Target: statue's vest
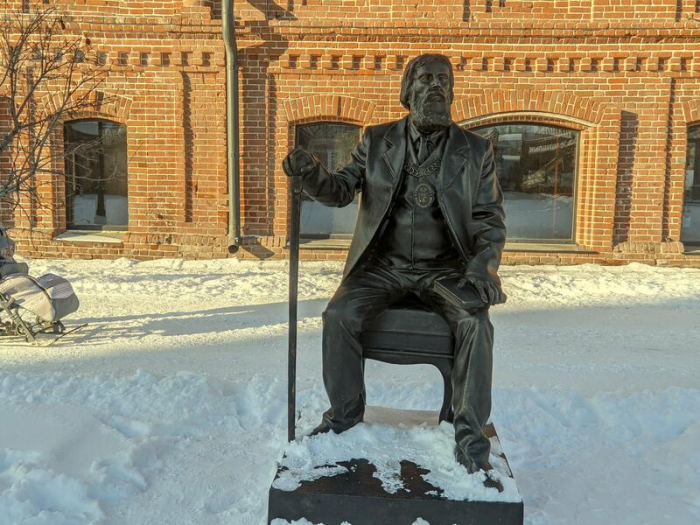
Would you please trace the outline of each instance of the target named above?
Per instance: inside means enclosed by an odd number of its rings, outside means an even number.
[[[436,148],[420,166],[413,148],[408,144],[401,185],[374,253],[377,260],[392,267],[415,270],[458,267],[460,262],[459,254],[452,244],[446,224],[436,198],[436,183],[442,160],[445,140],[441,146]]]

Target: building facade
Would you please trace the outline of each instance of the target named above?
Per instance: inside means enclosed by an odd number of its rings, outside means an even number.
[[[362,128],[406,115],[398,99],[402,73],[407,60],[423,52],[441,52],[451,59],[455,72],[454,122],[493,140],[499,178],[505,194],[508,232],[504,263],[555,264],[642,262],[700,267],[700,2],[692,0],[249,0],[235,2],[235,17],[240,61],[241,215],[243,245],[236,256],[246,258],[286,258],[289,220],[289,185],[280,162],[295,145],[304,145],[331,166],[341,165],[361,136]],[[45,192],[48,203],[30,220],[16,215],[10,219],[23,254],[46,257],[226,258],[228,213],[225,56],[221,25],[221,3],[202,0],[75,0],[65,4],[67,31],[89,38],[111,73],[100,89],[109,95],[110,104],[63,123],[60,140],[74,144],[104,136],[106,145],[93,163],[66,161],[65,177],[54,180]],[[344,259],[358,206],[357,201],[345,209],[330,209],[304,201],[302,213],[302,259]],[[80,170],[112,174],[108,188],[70,182]]]

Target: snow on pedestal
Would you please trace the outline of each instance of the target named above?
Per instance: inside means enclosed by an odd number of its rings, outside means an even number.
[[[365,422],[339,435],[333,433],[302,437],[288,446],[270,492],[269,519],[284,518],[291,520],[305,518],[332,525],[344,522],[371,523],[405,523],[409,525],[419,518],[429,518],[432,525],[443,523],[500,523],[522,523],[522,500],[492,425],[486,427],[492,446],[490,461],[495,469],[488,475],[502,485],[503,491],[485,485],[488,476],[482,471],[471,475],[454,458],[454,428],[445,421],[438,426],[434,413],[368,407]]]

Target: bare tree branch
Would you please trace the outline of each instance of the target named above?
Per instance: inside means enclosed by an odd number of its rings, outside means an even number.
[[[65,144],[60,148],[61,141],[55,139],[63,123],[86,114],[99,112],[100,108],[113,101],[114,96],[105,95],[98,90],[109,74],[108,67],[99,64],[88,40],[71,33],[65,21],[70,17],[59,12],[52,6],[33,13],[11,13],[0,16],[0,104],[6,105],[8,121],[0,121],[0,202],[21,208],[25,202],[34,210],[34,204],[43,207],[39,190],[55,183],[53,178],[65,175],[65,162],[67,158],[77,158],[81,163],[89,151],[98,151],[103,147],[101,137],[78,144]],[[91,174],[93,182],[98,177],[115,178],[117,173],[105,174]],[[32,210],[26,210],[28,218],[33,214]]]

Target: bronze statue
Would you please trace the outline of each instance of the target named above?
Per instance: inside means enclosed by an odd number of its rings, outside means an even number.
[[[503,196],[496,177],[493,150],[489,141],[452,123],[450,109],[453,97],[454,77],[451,62],[441,54],[425,54],[409,61],[403,75],[400,101],[411,113],[404,119],[367,128],[348,165],[331,174],[315,157],[298,147],[283,160],[285,173],[303,178],[303,190],[313,199],[328,206],[342,207],[352,202],[357,192],[363,192],[359,214],[342,281],[323,314],[323,380],[331,405],[314,433],[346,430],[363,420],[365,402],[362,351],[358,338],[365,324],[386,308],[412,294],[446,319],[454,334],[453,399],[456,457],[470,472],[491,469],[488,461],[490,445],[482,430],[490,415],[491,399],[493,330],[487,307],[506,301],[497,272],[505,239]],[[445,299],[432,285],[438,280],[459,296],[469,286],[483,300],[482,308],[468,309]]]

